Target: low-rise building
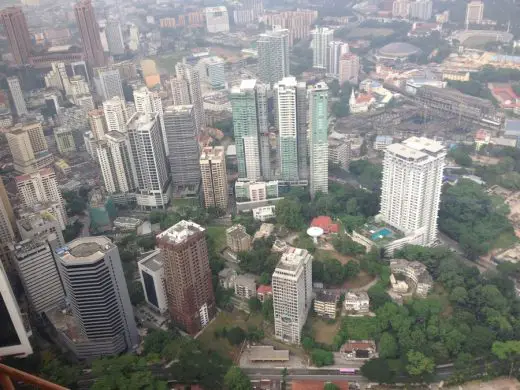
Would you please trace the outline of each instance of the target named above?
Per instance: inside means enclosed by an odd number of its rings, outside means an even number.
[[[344,304],[345,310],[354,312],[359,313],[365,313],[369,312],[370,308],[369,304],[370,302],[368,294],[365,292],[349,292],[345,295]]]
[[[236,295],[246,299],[256,296],[256,283],[254,275],[242,274],[244,275],[238,275],[235,279],[234,289]]]
[[[337,293],[325,291],[321,291],[316,294],[313,307],[316,314],[321,316],[329,318],[334,319],[336,318],[337,304],[339,297]]]
[[[220,271],[218,275],[219,281],[220,286],[226,289],[230,289],[234,288],[237,275],[237,273],[234,269],[228,268],[224,268],[224,269]]]
[[[332,218],[328,216],[319,216],[314,218],[311,222],[310,227],[318,227],[322,229],[323,229],[324,234],[335,234],[339,233],[339,224],[333,222]]]
[[[380,135],[378,136],[377,136],[374,142],[373,148],[376,150],[380,151],[385,150],[387,146],[392,144],[393,142],[393,138],[392,136],[384,135]]]
[[[253,214],[253,218],[256,220],[262,221],[263,222],[276,217],[275,211],[276,207],[275,205],[269,205],[267,206],[259,207],[252,209]]]
[[[231,227],[226,230],[226,240],[227,246],[235,253],[247,251],[251,248],[252,237],[246,232],[246,228],[242,225],[238,224]]]
[[[262,302],[266,301],[264,300],[266,299],[272,297],[272,287],[269,285],[259,285],[256,292],[257,294],[257,298]]]
[[[260,227],[260,229],[255,233],[253,241],[257,239],[260,239],[269,237],[273,233],[275,226],[274,224],[267,223],[263,223]]]
[[[365,360],[378,357],[377,352],[376,344],[374,340],[348,340],[340,349],[340,353],[347,359],[361,359]]]
[[[250,346],[247,351],[249,358],[250,362],[285,362],[289,361],[289,350],[274,350],[274,346]]]
[[[146,301],[149,306],[160,313],[165,313],[168,307],[167,301],[165,280],[162,257],[160,255],[160,250],[156,249],[149,253],[142,259],[138,263],[138,267],[141,281]]]
[[[143,221],[137,218],[127,217],[119,217],[114,220],[114,227],[115,227],[123,231],[135,231],[143,222]]]
[[[390,269],[392,274],[404,275],[409,283],[413,284],[416,295],[425,298],[433,286],[433,281],[425,265],[417,261],[410,262],[403,259],[395,259],[390,262]]]

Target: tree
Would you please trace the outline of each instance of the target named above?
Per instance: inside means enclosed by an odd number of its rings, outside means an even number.
[[[248,299],[248,306],[251,312],[257,312],[261,311],[262,307],[262,302],[255,296]]]
[[[246,332],[241,328],[237,326],[236,326],[232,328],[227,332],[227,338],[231,344],[236,345],[237,345],[243,342],[246,337]]]
[[[282,378],[281,383],[281,388],[282,390],[286,390],[287,384],[287,380],[288,372],[287,368],[283,368],[281,374]]]
[[[497,356],[501,360],[509,363],[509,377],[511,377],[513,373],[516,363],[520,357],[520,341],[516,340],[511,340],[503,342],[499,341],[495,341],[492,346],[492,350],[493,354]]]
[[[433,360],[422,353],[413,350],[408,352],[407,357],[408,364],[406,365],[406,369],[408,373],[412,376],[417,377],[422,377],[433,373],[435,368],[435,364]]]
[[[384,332],[381,337],[379,343],[379,356],[382,358],[393,358],[397,357],[398,353],[398,345],[395,338],[392,334],[388,332]]]
[[[178,333],[169,332],[160,330],[150,330],[147,335],[144,339],[143,350],[144,354],[148,354],[153,353],[161,354],[168,343],[174,340],[178,337]]]
[[[263,303],[262,312],[263,318],[272,323],[274,323],[274,311],[273,302],[272,298],[265,298]]]
[[[361,368],[361,372],[363,376],[367,378],[371,381],[382,383],[395,383],[396,372],[389,365],[390,361],[386,359],[380,358],[375,359],[371,359],[365,362],[365,363]]]
[[[340,389],[337,385],[333,384],[335,383],[327,382],[324,387],[323,389],[326,390],[340,390]]]
[[[285,226],[289,229],[298,230],[302,229],[305,225],[302,214],[302,208],[299,200],[284,198],[277,203],[276,208],[276,216],[277,222]]]
[[[144,302],[145,300],[144,292],[140,281],[132,281],[129,283],[127,283],[130,297],[130,302],[131,300],[132,305],[136,306]]]
[[[332,352],[321,349],[314,349],[311,353],[311,359],[312,363],[318,367],[326,366],[335,364],[334,363],[334,358]]]
[[[231,366],[224,377],[224,383],[225,389],[230,390],[247,390],[252,389],[252,385],[250,380],[246,374],[237,366]]]

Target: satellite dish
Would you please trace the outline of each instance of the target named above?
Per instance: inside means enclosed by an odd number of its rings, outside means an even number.
[[[307,231],[307,233],[313,240],[316,245],[318,241],[318,238],[324,234],[324,230],[322,228],[318,227],[310,227]]]

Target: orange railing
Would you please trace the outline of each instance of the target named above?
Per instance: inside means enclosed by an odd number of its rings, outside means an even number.
[[[0,388],[3,390],[16,390],[13,382],[16,383],[21,382],[28,385],[33,385],[37,388],[43,390],[67,390],[67,388],[61,386],[45,380],[39,377],[11,367],[0,363]]]

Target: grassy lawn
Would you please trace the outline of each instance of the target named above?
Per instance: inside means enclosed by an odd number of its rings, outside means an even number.
[[[452,317],[453,309],[449,301],[448,293],[440,283],[434,283],[433,289],[431,291],[428,297],[431,298],[438,299],[441,303],[441,305],[444,309],[440,315],[446,318]]]
[[[208,236],[212,238],[216,244],[216,248],[218,252],[219,252],[225,248],[227,244],[226,243],[226,227],[224,226],[208,226],[207,228],[207,232]]]
[[[339,332],[340,326],[340,319],[338,319],[334,322],[325,320],[317,316],[310,316],[309,320],[311,324],[312,333],[316,342],[331,345],[333,341],[334,336]]]
[[[367,38],[372,37],[387,36],[393,34],[394,30],[387,28],[375,28],[361,27],[357,27],[348,33],[348,38],[352,39]]]
[[[159,71],[164,71],[174,75],[175,72],[175,64],[180,61],[181,61],[183,57],[188,53],[186,52],[175,52],[175,53],[163,55],[150,58],[156,61],[156,65]]]
[[[351,256],[346,256],[341,254],[335,250],[331,250],[317,249],[316,252],[315,256],[319,259],[330,257],[337,259],[341,264],[345,264],[349,262],[354,260],[355,262],[355,258]]]
[[[200,207],[200,205],[198,199],[194,198],[179,198],[177,199],[173,199],[172,202],[172,208],[175,210],[179,208],[186,207],[192,207],[196,206]]]
[[[376,278],[365,272],[366,271],[361,270],[357,277],[353,280],[348,281],[344,283],[343,288],[350,289],[355,289],[360,288],[368,284],[374,280]]]
[[[518,240],[516,236],[512,233],[502,233],[495,241],[493,245],[493,249],[506,249],[512,246],[518,242]]]

